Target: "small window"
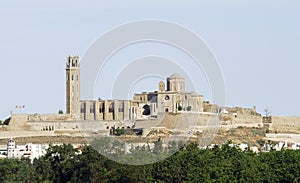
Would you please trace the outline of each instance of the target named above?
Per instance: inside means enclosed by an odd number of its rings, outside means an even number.
[[[72,75],[72,82],[74,79],[74,75]]]
[[[83,102],[81,105],[81,113],[85,113],[85,104]]]
[[[100,113],[104,113],[104,103],[102,103],[101,105],[100,103],[99,112]]]
[[[165,97],[165,100],[169,100],[170,98],[167,94]]]
[[[90,113],[95,113],[95,111],[94,104],[91,104],[90,107]]]
[[[114,112],[114,106],[111,104],[109,107],[109,112],[112,113]]]

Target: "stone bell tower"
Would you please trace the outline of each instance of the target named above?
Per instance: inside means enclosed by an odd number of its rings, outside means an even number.
[[[80,70],[79,57],[77,56],[70,56],[67,58],[66,69],[66,113],[75,115],[76,119],[80,117],[80,101],[79,103],[80,97]]]

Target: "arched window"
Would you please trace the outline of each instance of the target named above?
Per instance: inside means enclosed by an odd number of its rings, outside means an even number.
[[[90,106],[90,113],[95,113],[95,106],[96,105],[92,104]]]
[[[109,112],[112,113],[114,112],[114,105],[112,103],[109,107]]]
[[[102,103],[101,105],[100,103],[99,109],[99,113],[104,113],[104,103]]]
[[[81,106],[81,113],[85,113],[85,103],[82,103]]]
[[[142,114],[145,115],[150,115],[151,114],[150,107],[150,106],[146,104],[146,105],[143,106],[144,111],[143,112]]]

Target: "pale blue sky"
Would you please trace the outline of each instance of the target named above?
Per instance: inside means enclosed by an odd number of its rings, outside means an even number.
[[[253,0],[249,1],[167,1],[161,2],[156,0],[148,1],[78,1],[74,0],[60,1],[52,0],[40,1],[26,0],[28,1],[2,0],[0,4],[0,54],[1,62],[0,81],[1,87],[0,104],[0,119],[6,118],[16,105],[26,105],[25,112],[36,113],[57,113],[58,109],[65,109],[65,62],[68,55],[83,55],[93,41],[102,34],[119,25],[128,22],[145,19],[159,19],[178,23],[194,31],[205,41],[218,60],[222,68],[226,84],[226,102],[228,106],[257,107],[261,113],[266,106],[276,115],[300,115],[300,50],[300,1]],[[210,100],[209,89],[203,80],[203,86],[197,86],[198,90],[205,95],[206,99]],[[157,53],[159,46],[148,44],[146,54]],[[156,89],[155,81],[150,84],[146,89]],[[133,47],[128,49],[129,55],[137,54]],[[174,52],[165,47],[167,55]],[[146,84],[140,83],[137,90]],[[139,53],[144,50],[136,47]],[[97,86],[97,91],[101,90],[101,87]]]

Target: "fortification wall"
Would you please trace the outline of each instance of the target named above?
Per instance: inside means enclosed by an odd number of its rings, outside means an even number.
[[[51,121],[49,122],[56,121],[70,121],[74,120],[74,117],[69,114],[31,114],[27,116],[27,121]]]
[[[244,114],[245,115],[240,114],[236,115],[228,114],[223,114],[220,118],[224,124],[249,124],[258,123],[262,123],[262,118],[261,116]]]
[[[251,108],[234,107],[232,107],[234,108],[230,107],[226,107],[225,110],[230,113],[235,113],[245,115],[255,116],[255,115],[260,116],[262,115],[258,114],[255,107]]]
[[[270,125],[270,129],[274,132],[280,132],[284,133],[285,132],[300,133],[300,117],[292,116],[272,116],[272,122]]]
[[[165,127],[168,129],[173,129],[177,128],[183,129],[187,129],[192,126],[206,127],[207,126],[217,126],[221,125],[226,126],[231,126],[232,128],[240,126],[249,127],[263,127],[262,118],[261,116],[255,115],[244,114],[240,114],[236,116],[231,114],[223,114],[223,115],[204,113],[194,113],[190,112],[192,113],[170,114],[166,114],[159,124],[156,126],[161,127]],[[143,126],[142,125],[143,122],[139,122],[139,126]]]
[[[8,130],[13,131],[32,130],[39,131],[43,129],[43,127],[55,126],[55,128],[58,128],[59,123],[57,122],[68,122],[75,121],[75,117],[68,114],[11,114],[11,120],[9,125]],[[36,125],[32,127],[32,124],[27,122],[38,122],[34,124]],[[46,122],[50,122],[52,124],[46,124]],[[35,126],[38,126],[38,130]]]
[[[133,124],[132,122],[124,123],[122,123],[118,121],[88,121],[68,122],[62,122],[56,121],[58,122],[26,122],[26,126],[30,127],[30,130],[35,131],[62,130],[76,130],[89,131],[93,131],[106,130],[111,128],[112,127],[125,127],[130,126],[130,128]]]
[[[31,121],[38,121],[36,122],[43,121],[43,122],[46,121],[52,122],[57,121],[75,121],[76,119],[77,118],[73,115],[69,114],[11,114],[11,121],[12,123],[16,122],[19,123]]]

